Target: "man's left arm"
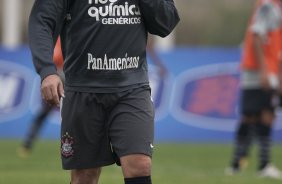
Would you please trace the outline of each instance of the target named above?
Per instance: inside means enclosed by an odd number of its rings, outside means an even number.
[[[139,0],[139,4],[142,16],[143,16],[145,23],[146,29],[147,29],[149,33],[163,37],[165,37],[171,33],[179,21],[180,19],[176,8],[173,0]]]

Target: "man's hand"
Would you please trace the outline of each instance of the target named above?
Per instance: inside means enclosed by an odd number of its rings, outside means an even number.
[[[64,97],[64,93],[63,84],[59,76],[55,74],[47,76],[45,79],[43,79],[41,86],[41,91],[42,97],[45,101],[47,103],[51,105],[55,105],[59,106],[60,104],[60,98],[63,97]]]

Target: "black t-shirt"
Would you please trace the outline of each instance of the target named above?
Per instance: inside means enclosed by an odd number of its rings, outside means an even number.
[[[96,91],[109,92],[118,91],[133,86],[144,85],[148,85],[148,69],[146,57],[147,32],[164,37],[168,35],[174,28],[179,21],[179,17],[176,9],[173,0],[47,0],[36,0],[33,7],[30,17],[29,26],[29,31],[30,47],[32,52],[34,65],[42,79],[49,75],[56,73],[55,67],[52,61],[53,50],[55,41],[60,33],[62,41],[62,49],[64,53],[64,71],[66,79],[65,84],[67,88],[77,91],[81,91],[98,92]]]

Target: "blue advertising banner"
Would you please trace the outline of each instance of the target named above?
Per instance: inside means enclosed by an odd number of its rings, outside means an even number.
[[[186,142],[189,141],[205,142],[209,141],[218,142],[229,142],[233,140],[238,118],[240,95],[239,87],[240,83],[239,78],[239,70],[240,50],[237,48],[178,48],[168,52],[159,53],[160,58],[167,70],[167,75],[160,75],[160,70],[148,57],[149,63],[149,68],[150,84],[152,88],[152,98],[154,102],[156,115],[156,141]],[[17,50],[10,51],[0,47],[0,138],[22,138],[26,133],[34,117],[42,109],[42,103],[40,91],[40,80],[34,70],[29,49],[25,47]],[[41,137],[46,138],[59,138],[60,126],[60,116],[59,109],[55,108],[47,119],[41,132]],[[277,117],[274,129],[273,139],[276,141],[282,142],[282,113],[277,109]]]

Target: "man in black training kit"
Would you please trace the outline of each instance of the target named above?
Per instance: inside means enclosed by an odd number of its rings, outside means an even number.
[[[154,128],[154,114],[153,105],[151,101],[146,58],[147,32],[163,37],[167,36],[174,28],[179,21],[179,17],[173,1],[174,0],[36,0],[30,16],[29,29],[30,46],[35,67],[42,80],[41,89],[43,98],[47,103],[59,105],[61,97],[61,113],[62,117],[61,138],[61,153],[63,168],[71,171],[71,184],[97,184],[102,167],[116,163],[120,164],[123,172],[125,184],[151,184],[151,159],[153,146]],[[65,86],[63,86],[52,60],[54,45],[59,33],[61,37],[64,59]]]

